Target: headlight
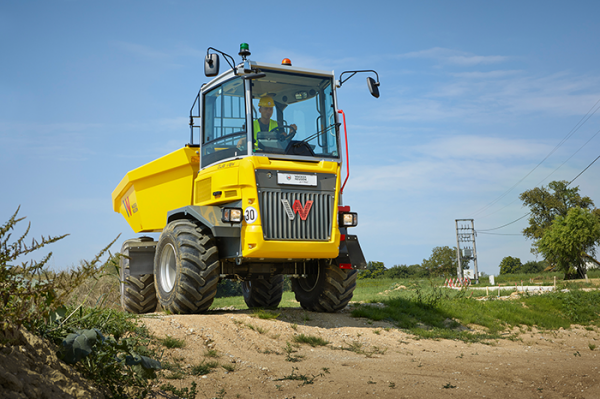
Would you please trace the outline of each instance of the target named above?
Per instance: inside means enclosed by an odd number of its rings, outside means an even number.
[[[222,220],[223,222],[234,223],[240,223],[242,220],[242,216],[243,212],[242,209],[238,208],[222,208]]]
[[[349,213],[340,213],[340,217],[339,222],[340,227],[352,227],[357,226],[358,222],[358,220],[357,213],[351,212],[347,212]]]

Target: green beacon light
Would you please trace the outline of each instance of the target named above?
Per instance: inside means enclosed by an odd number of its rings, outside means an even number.
[[[246,60],[246,57],[251,55],[249,48],[249,45],[246,43],[241,43],[240,46],[240,50],[238,54],[239,55],[241,56],[243,60]]]

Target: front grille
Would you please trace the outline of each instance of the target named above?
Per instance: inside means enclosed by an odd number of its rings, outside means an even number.
[[[263,232],[265,240],[304,240],[325,241],[329,240],[331,236],[334,202],[334,196],[329,194],[309,192],[279,191],[271,191],[265,190],[260,193],[260,203]],[[308,201],[314,201],[305,220],[301,220],[301,212],[287,211],[282,200],[286,200],[291,209],[296,200],[300,200],[300,206],[305,209]],[[290,221],[289,212],[293,215],[294,219]]]

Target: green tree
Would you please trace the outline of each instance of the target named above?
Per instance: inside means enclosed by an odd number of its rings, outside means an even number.
[[[452,249],[447,246],[442,247],[436,247],[432,250],[432,254],[428,259],[424,259],[421,266],[428,272],[430,276],[439,276],[448,277],[456,274],[457,269],[456,246]],[[462,268],[467,268],[464,263]]]
[[[522,266],[521,259],[508,256],[503,258],[499,266],[500,268],[500,274],[513,274],[521,272]]]
[[[566,216],[557,216],[550,227],[544,233],[538,244],[538,249],[546,258],[551,264],[555,265],[561,270],[565,272],[565,279],[574,277],[585,278],[586,273],[585,258],[595,255],[595,245],[600,244],[600,220],[593,212],[588,209],[576,208],[570,208]]]
[[[524,263],[522,267],[521,268],[520,273],[531,274],[543,272],[547,267],[548,265],[546,261],[529,261],[525,263]]]
[[[383,262],[373,261],[369,261],[366,269],[360,271],[356,279],[379,278],[383,278],[385,273],[386,269]]]
[[[427,277],[427,271],[421,267],[421,265],[417,264],[409,266],[403,265],[396,265],[386,270],[384,274],[384,278],[399,279]]]
[[[520,198],[525,206],[529,207],[531,214],[528,220],[530,225],[523,230],[523,234],[528,238],[534,241],[532,248],[532,253],[537,253],[537,245],[547,229],[551,226],[554,219],[558,216],[566,217],[569,209],[576,207],[593,210],[594,214],[600,218],[600,210],[594,208],[594,202],[588,197],[581,197],[578,187],[568,188],[568,181],[554,181],[548,184],[548,188],[544,187],[528,190],[520,194]]]

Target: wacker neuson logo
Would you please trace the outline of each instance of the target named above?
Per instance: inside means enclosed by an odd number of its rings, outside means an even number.
[[[295,219],[295,215],[297,212],[300,216],[301,220],[305,221],[307,218],[310,211],[312,207],[313,201],[311,200],[306,201],[305,205],[303,207],[300,200],[295,200],[292,207],[287,199],[281,199],[285,211],[289,219],[293,221]]]

